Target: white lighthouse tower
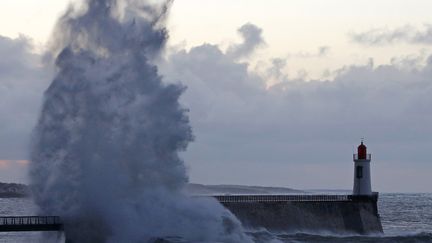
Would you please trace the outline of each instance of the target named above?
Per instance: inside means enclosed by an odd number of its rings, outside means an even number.
[[[367,154],[367,147],[363,143],[363,139],[358,147],[357,154],[353,154],[354,166],[354,178],[353,195],[368,195],[368,196],[372,195],[371,182],[370,170],[371,154]]]

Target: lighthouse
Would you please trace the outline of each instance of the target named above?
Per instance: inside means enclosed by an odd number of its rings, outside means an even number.
[[[370,170],[371,154],[367,154],[367,148],[364,144],[362,139],[360,146],[358,146],[357,153],[353,155],[354,167],[354,178],[353,195],[372,195],[371,182]]]

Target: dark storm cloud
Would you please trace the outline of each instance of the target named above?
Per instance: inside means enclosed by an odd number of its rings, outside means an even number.
[[[350,33],[349,36],[352,41],[360,44],[369,45],[384,45],[396,43],[423,44],[429,45],[432,44],[432,25],[428,24],[419,29],[410,25],[405,26],[391,29],[392,28],[377,28],[369,30],[364,32],[356,33]]]
[[[38,114],[42,97],[42,93],[48,84],[49,71],[45,68],[40,60],[40,56],[31,52],[33,47],[30,40],[23,36],[14,39],[0,36],[0,125],[0,159],[26,159],[29,136]]]

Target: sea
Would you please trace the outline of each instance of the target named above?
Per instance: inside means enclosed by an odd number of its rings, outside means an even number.
[[[258,230],[247,233],[258,243],[293,242],[353,242],[374,242],[403,243],[432,242],[432,193],[417,193],[413,194],[401,193],[381,193],[378,206],[384,231],[384,234],[367,236],[351,235],[340,235],[330,234],[323,232],[302,232],[286,234],[282,233],[276,234],[263,230]],[[37,209],[31,199],[27,198],[0,198],[0,216],[21,215],[34,215]],[[45,233],[33,232],[27,233],[18,232],[14,233],[0,233],[0,242],[45,242],[64,242],[64,236],[60,233]]]

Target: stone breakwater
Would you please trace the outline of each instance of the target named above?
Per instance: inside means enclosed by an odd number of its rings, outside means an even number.
[[[333,195],[257,195],[215,196],[215,198],[235,215],[243,224],[246,228],[265,228],[270,231],[275,232],[321,232],[355,234],[371,234],[382,233],[383,231],[377,205],[378,193],[371,196]]]

